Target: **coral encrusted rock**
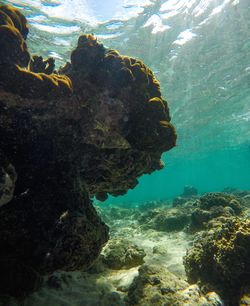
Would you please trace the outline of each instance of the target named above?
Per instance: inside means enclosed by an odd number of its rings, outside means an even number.
[[[57,270],[66,270],[88,269],[95,261],[108,238],[108,228],[101,220],[92,205],[90,197],[94,196],[103,201],[110,194],[118,196],[137,186],[137,177],[163,168],[161,154],[175,146],[176,137],[175,128],[171,125],[167,102],[162,98],[159,83],[150,69],[139,60],[120,55],[117,51],[107,49],[92,35],[85,34],[79,37],[78,44],[71,54],[71,61],[58,71],[54,71],[55,64],[52,58],[45,60],[38,55],[30,55],[25,41],[28,33],[27,21],[18,9],[5,5],[0,5],[0,150],[4,160],[0,160],[1,171],[0,176],[1,205],[0,212],[0,294],[22,295],[36,288],[42,276]],[[19,277],[12,277],[17,270]]]
[[[114,269],[129,268],[137,266],[143,264],[144,260],[143,259],[146,255],[146,254],[143,249],[134,244],[133,244],[126,240],[122,239],[111,239],[105,247],[103,251],[103,256],[102,260],[109,268]]]
[[[148,306],[154,305],[157,306],[181,306],[185,305],[189,306],[193,305],[206,306],[215,306],[213,305],[221,306],[223,305],[218,295],[213,292],[205,296],[201,292],[197,285],[193,285],[189,286],[185,281],[178,278],[165,267],[161,267],[153,265],[144,264],[139,269],[139,275],[134,280],[129,288],[127,300],[127,305]]]
[[[0,5],[0,24],[3,25],[9,25],[14,27],[17,29],[24,39],[26,39],[29,31],[26,18],[25,17],[21,12],[20,10],[12,6],[8,5]]]
[[[228,207],[232,208],[235,213],[238,214],[242,211],[242,209],[240,201],[233,195],[232,195],[225,193],[208,193],[206,194],[200,198],[200,205],[199,205],[201,209],[205,209],[208,210],[212,207],[217,206]]]
[[[142,225],[140,226],[144,229],[153,229],[159,231],[169,232],[176,231],[180,231],[184,229],[190,222],[190,214],[188,210],[184,208],[171,208],[167,209],[162,208],[146,212],[141,216],[139,220]]]
[[[249,262],[250,256],[250,219],[243,220],[245,219],[234,218],[234,219],[229,220],[218,228],[203,233],[195,240],[193,247],[187,251],[187,254],[184,259],[184,263],[189,282],[194,283],[198,282],[208,291],[212,289],[221,294],[225,299],[227,305],[238,305],[238,300],[242,287],[250,285],[250,266]]]
[[[213,227],[219,225],[223,223],[227,220],[233,217],[242,215],[243,208],[242,204],[243,204],[241,199],[233,195],[225,193],[208,193],[196,200],[196,204],[191,215],[191,222],[189,228],[190,232],[202,230]]]

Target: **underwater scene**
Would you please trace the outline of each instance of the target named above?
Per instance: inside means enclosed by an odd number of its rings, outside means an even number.
[[[0,0],[0,306],[250,306],[250,0],[34,0]]]

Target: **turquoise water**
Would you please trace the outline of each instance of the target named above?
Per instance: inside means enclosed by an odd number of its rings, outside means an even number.
[[[175,150],[166,154],[163,159],[166,163],[166,167],[163,171],[156,172],[150,175],[146,175],[140,179],[140,183],[135,189],[128,192],[126,196],[110,200],[112,202],[120,202],[156,200],[167,199],[175,197],[181,194],[185,185],[191,185],[196,187],[200,193],[217,191],[221,191],[227,187],[232,187],[245,190],[249,188],[250,180],[250,148],[246,145],[241,147],[221,150],[212,151],[202,156],[198,154],[193,154],[192,159],[179,157],[175,157]]]
[[[201,192],[222,190],[226,187],[233,187],[241,189],[250,189],[250,18],[250,0],[188,0],[148,1],[133,0],[97,1],[69,0],[57,1],[23,0],[25,1],[11,0],[2,2],[13,4],[22,9],[28,19],[30,26],[30,32],[28,43],[31,53],[56,57],[58,67],[68,59],[80,33],[93,33],[109,47],[118,49],[121,53],[142,59],[154,72],[161,83],[162,91],[169,104],[173,123],[176,128],[178,136],[177,147],[163,156],[166,166],[163,170],[141,178],[138,186],[122,197],[111,198],[107,201],[116,202],[140,201],[171,198],[181,193],[185,185],[193,185]]]

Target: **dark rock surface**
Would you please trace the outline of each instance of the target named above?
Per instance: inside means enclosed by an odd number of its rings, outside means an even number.
[[[0,152],[0,207],[5,204],[9,202],[13,197],[16,179],[17,179],[17,175],[15,169],[12,164],[8,161],[4,155]]]
[[[50,59],[46,60],[29,54],[25,40],[28,34],[27,21],[20,11],[9,6],[0,5],[0,120],[1,180],[0,191],[3,205],[0,210],[0,293],[20,296],[35,289],[40,280],[40,276],[58,270],[68,270],[86,269],[91,266],[99,254],[102,247],[108,239],[108,229],[97,214],[88,197],[95,196],[104,201],[109,194],[118,195],[126,193],[128,189],[136,186],[138,177],[145,173],[150,173],[163,167],[160,157],[163,152],[175,146],[176,136],[173,126],[169,123],[170,119],[167,103],[161,96],[160,87],[151,70],[138,60],[120,55],[117,51],[107,49],[91,35],[83,35],[79,37],[78,45],[71,55],[71,63],[67,63],[57,74],[54,70],[54,61]],[[8,275],[13,275],[17,272],[19,277],[11,278],[13,282],[4,282]],[[6,200],[6,185],[12,190]],[[11,183],[5,181],[8,174],[10,178]]]

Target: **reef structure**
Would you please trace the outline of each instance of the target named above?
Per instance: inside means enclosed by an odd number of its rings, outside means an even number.
[[[90,198],[95,195],[97,199],[105,200],[109,194],[117,196],[136,186],[138,177],[145,173],[149,173],[163,168],[161,154],[175,146],[176,138],[175,128],[171,125],[167,102],[162,98],[159,84],[152,72],[142,61],[129,57],[120,55],[117,51],[105,48],[93,35],[80,35],[76,49],[71,53],[71,61],[55,73],[53,59],[44,60],[39,55],[31,56],[25,41],[28,34],[27,20],[19,10],[7,5],[0,5],[0,167],[1,171],[0,200],[0,294],[22,296],[39,286],[40,276],[59,270],[71,271],[81,269],[86,270],[92,265],[108,238],[108,228],[102,221],[92,205]]]
[[[244,292],[244,288],[250,285],[249,277],[250,271],[249,265],[250,251],[250,223],[249,219],[231,218],[222,225],[207,232],[203,232],[201,235],[197,237],[192,247],[188,250],[184,260],[185,269],[187,274],[188,280],[191,283],[199,282],[205,292],[208,292],[214,290],[220,294],[224,299],[226,305],[233,306],[239,304],[240,295]]]

